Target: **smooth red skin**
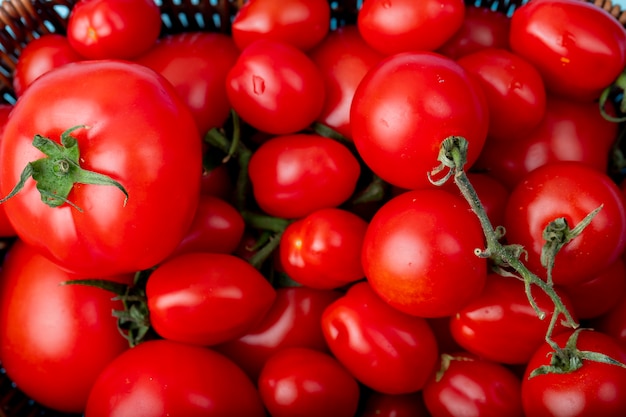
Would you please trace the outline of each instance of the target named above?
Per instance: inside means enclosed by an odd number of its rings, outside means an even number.
[[[529,172],[548,163],[559,161],[579,161],[601,172],[606,172],[609,164],[609,152],[618,132],[618,125],[604,119],[598,110],[598,103],[583,103],[548,95],[545,116],[538,126],[526,136],[510,142],[488,139],[478,160],[474,166],[477,170],[485,170],[511,189]]]
[[[459,65],[449,58],[430,52],[412,52],[389,56],[369,71],[356,89],[351,109],[351,120],[353,140],[361,157],[374,173],[393,185],[407,189],[431,187],[428,175],[438,164],[437,159],[442,141],[452,135],[464,137],[469,143],[466,168],[469,169],[478,157],[485,141],[488,127],[488,115],[485,98],[480,88]]]
[[[130,415],[146,417],[211,415],[216,417],[237,416],[264,417],[266,413],[254,384],[234,363],[222,355],[208,348],[198,347],[166,340],[152,340],[144,342],[120,355],[105,368],[96,381],[89,397],[85,415],[92,417],[104,417]]]
[[[503,13],[485,7],[470,5],[466,5],[464,18],[460,28],[436,51],[453,59],[457,59],[464,55],[472,53],[485,48],[499,48],[508,49],[508,45],[510,18]]]
[[[183,253],[200,252],[220,253],[229,254],[235,252],[243,236],[245,224],[242,214],[231,204],[221,198],[210,195],[201,195],[195,217],[185,236],[170,257],[177,256]]]
[[[251,44],[242,51],[238,59],[227,75],[226,84],[227,95],[233,108],[245,122],[264,132],[277,135],[295,133],[308,127],[321,113],[325,99],[325,84],[322,75],[311,59],[302,51],[287,43],[268,40],[260,40]]]
[[[450,318],[450,330],[455,341],[465,350],[485,359],[506,364],[525,364],[538,347],[543,343],[553,309],[553,304],[550,298],[537,287],[532,287],[532,294],[538,307],[546,314],[545,320],[540,320],[526,297],[523,282],[514,278],[500,276],[496,274],[490,274],[481,295]],[[576,318],[571,302],[561,290],[557,289],[557,293],[572,315]],[[567,330],[560,320],[555,327],[554,335]]]
[[[366,394],[359,417],[431,417],[426,408],[423,399],[421,391],[404,394],[385,394],[374,391]]]
[[[626,245],[626,210],[623,197],[619,189],[609,176],[580,163],[574,162],[555,162],[536,169],[527,175],[511,193],[506,208],[504,225],[506,229],[508,242],[522,245],[529,256],[525,266],[542,278],[546,276],[545,270],[540,261],[540,254],[545,241],[542,235],[545,227],[555,219],[564,217],[570,227],[574,227],[588,214],[602,205],[603,207],[581,234],[562,248],[556,256],[552,276],[555,284],[566,285],[584,281],[592,278],[607,268],[621,256]]]
[[[512,51],[534,65],[542,75],[547,89],[556,94],[576,100],[591,101],[599,97],[600,93],[613,82],[622,71],[626,62],[626,31],[622,24],[605,10],[591,3],[574,0],[534,1],[517,8],[512,15],[509,40]]]
[[[203,170],[201,180],[201,194],[206,195],[210,195],[227,200],[231,197],[234,189],[233,179],[231,177],[227,165],[223,164],[209,170]]]
[[[85,125],[90,129],[78,129],[71,134],[78,142],[82,167],[108,176],[122,184],[129,193],[129,200],[124,205],[124,194],[114,186],[76,184],[67,198],[82,209],[82,213],[68,205],[52,208],[43,203],[34,182],[29,180],[21,191],[3,205],[18,235],[67,270],[94,277],[137,271],[150,268],[168,256],[181,240],[194,217],[198,201],[202,168],[201,142],[191,115],[167,81],[148,68],[128,62],[103,60],[72,63],[51,71],[31,86],[16,104],[5,130],[0,149],[1,183],[0,192],[5,197],[17,183],[26,164],[44,155],[32,145],[33,136],[37,133],[59,142],[61,133],[74,126]],[[45,112],[36,111],[44,106]]]
[[[4,204],[0,204],[0,237],[12,237],[16,236],[16,232],[8,217],[6,213]],[[13,108],[13,104],[0,104],[0,139],[3,134],[9,115]]]
[[[84,410],[90,390],[98,375],[108,363],[128,348],[128,341],[119,334],[116,318],[111,316],[111,311],[124,309],[120,301],[113,301],[110,293],[101,289],[79,285],[60,285],[69,280],[90,278],[65,272],[22,241],[17,240],[10,249],[3,265],[0,284],[0,356],[7,375],[30,398],[45,406],[67,413],[79,413]],[[131,284],[133,274],[105,278],[114,281]]]
[[[465,70],[476,77],[486,97],[489,114],[489,126],[488,135],[491,139],[509,142],[526,135],[542,121],[546,110],[546,90],[541,76],[535,67],[524,59],[505,49],[488,48],[466,55],[456,60]]]
[[[376,64],[383,59],[384,55],[371,48],[361,37],[357,27],[353,24],[331,31],[322,42],[308,53],[312,60],[316,64],[325,80],[326,88],[326,100],[321,113],[318,117],[317,121],[333,129],[348,139],[352,138],[350,118],[350,109],[356,88],[367,72]]]
[[[329,31],[331,14],[329,2],[325,0],[285,0],[278,2],[271,0],[252,0],[243,4],[235,15],[231,26],[233,39],[241,51],[256,40],[265,39],[288,43],[303,51],[307,51],[322,41]]]
[[[149,277],[146,287],[147,304],[152,327],[162,338],[190,344],[207,346],[214,345],[241,337],[259,322],[272,305],[276,296],[275,290],[258,270],[247,262],[233,255],[201,252],[179,255],[159,265]]]
[[[210,129],[222,127],[230,115],[231,106],[227,96],[225,84],[227,75],[239,56],[239,51],[231,37],[220,33],[198,32],[189,32],[166,36],[158,40],[155,45],[145,53],[134,60],[158,72],[171,82],[180,96],[191,110],[201,135],[206,134]]]
[[[596,416],[621,416],[626,408],[626,369],[618,366],[585,360],[581,368],[571,373],[542,375],[528,379],[530,372],[540,366],[549,364],[552,350],[546,343],[540,347],[529,361],[522,382],[522,398],[525,415],[534,417],[561,416],[589,417]],[[617,344],[613,338],[596,331],[584,330],[579,334],[577,346],[579,350],[602,353],[626,364],[626,351]],[[563,348],[570,332],[554,336],[554,341]]]
[[[21,96],[27,87],[40,76],[53,69],[68,63],[78,61],[82,59],[70,45],[67,37],[57,33],[48,33],[28,42],[22,50],[16,63],[15,69],[13,73],[13,90],[17,98]]]
[[[626,350],[626,296],[623,295],[616,305],[611,308],[611,310],[601,316],[596,318],[591,321],[591,327],[612,337]]]
[[[357,159],[346,146],[332,139],[314,134],[295,134],[275,137],[263,143],[253,154],[249,162],[248,171],[254,197],[260,208],[266,213],[273,216],[290,219],[301,218],[319,209],[337,207],[346,201],[354,192],[361,169]]]
[[[407,0],[369,0],[364,2],[357,16],[357,23],[359,30],[365,41],[375,49],[387,55],[410,51],[432,51],[438,48],[448,41],[461,26],[463,22],[465,11],[465,3],[461,0],[423,0],[419,1]]]
[[[324,352],[329,352],[321,329],[320,322],[322,314],[325,308],[342,295],[340,291],[330,290],[319,290],[301,286],[277,288],[275,301],[259,323],[244,335],[239,338],[214,347],[236,362],[253,380],[257,380],[261,370],[268,358],[281,349],[292,347],[303,347]]]
[[[390,306],[379,298],[367,282],[359,282],[350,287],[346,294],[327,307],[322,316],[321,324],[323,333],[331,352],[350,372],[360,382],[373,390],[389,394],[403,394],[420,390],[435,367],[438,357],[438,349],[435,337],[425,319],[405,314]]]
[[[624,260],[619,258],[608,268],[591,279],[583,282],[563,287],[565,293],[572,302],[575,314],[581,319],[590,319],[595,318],[607,313],[623,299],[626,294],[626,265]]]
[[[408,314],[430,318],[447,316],[455,313],[480,294],[487,275],[486,259],[475,256],[474,249],[484,247],[483,231],[475,215],[467,209],[464,200],[449,192],[437,189],[423,189],[403,193],[384,204],[373,217],[366,233],[362,256],[362,263],[368,281],[379,296],[393,307]]]
[[[326,289],[338,288],[361,279],[365,277],[361,262],[361,255],[364,239],[368,224],[365,220],[351,212],[337,208],[327,208],[318,210],[288,225],[284,231],[279,246],[279,254],[282,267],[289,277],[300,284],[313,288]]]
[[[350,373],[334,358],[330,355],[313,349],[292,347],[279,350],[266,362],[258,379],[258,389],[264,404],[272,417],[316,417],[321,416],[350,417],[354,416],[357,410],[360,393],[358,383]]]
[[[518,417],[523,417],[520,378],[504,365],[474,357],[465,353],[455,355],[443,372],[441,378],[438,382],[433,375],[423,389],[424,402],[432,417],[499,417],[503,416]]]
[[[67,27],[67,37],[70,44],[77,53],[87,59],[132,59],[147,51],[156,41],[159,36],[162,24],[159,6],[152,0],[81,0],[73,6],[68,18]]]

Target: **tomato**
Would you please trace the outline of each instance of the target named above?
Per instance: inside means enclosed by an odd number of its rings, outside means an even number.
[[[445,43],[462,25],[465,9],[465,3],[461,0],[423,0],[419,1],[405,0],[370,0],[364,2],[357,16],[357,22],[359,30],[366,42],[374,48],[387,55],[416,50],[431,51],[436,49]]]
[[[197,252],[179,255],[159,265],[149,277],[146,286],[147,303],[152,327],[161,337],[175,341],[199,345],[213,345],[237,338],[243,335],[262,319],[263,315],[269,310],[276,296],[273,288],[260,272],[247,262],[232,255],[213,253],[201,253]]]
[[[460,57],[457,61],[466,71],[477,77],[487,100],[488,108],[490,114],[488,136],[492,139],[510,142],[527,134],[540,123],[544,116],[546,109],[546,94],[544,84],[541,76],[534,66],[519,56],[504,49],[489,48]]]
[[[21,96],[25,89],[37,78],[50,70],[71,62],[75,62],[82,59],[74,49],[70,45],[67,37],[57,33],[47,33],[29,42],[23,49],[18,58],[13,74],[13,80],[12,84],[14,92],[17,97]]]
[[[591,279],[606,269],[621,256],[626,245],[626,212],[623,196],[617,186],[607,175],[578,162],[555,162],[540,167],[529,173],[511,193],[505,211],[504,225],[506,229],[508,242],[522,245],[529,256],[525,263],[530,270],[540,277],[546,277],[546,271],[541,262],[541,254],[545,241],[543,232],[547,225],[556,219],[563,218],[569,228],[573,228],[594,210],[601,206],[602,208],[580,235],[561,248],[556,256],[552,276],[554,283],[564,285],[580,282]]]
[[[258,380],[258,388],[264,404],[272,417],[290,417],[295,415],[303,417],[331,416],[342,417],[353,417],[357,409],[359,397],[359,385],[352,375],[333,357],[325,353],[310,349],[293,347],[280,350],[270,357],[263,368]]]
[[[353,25],[348,25],[337,29],[328,34],[324,40],[308,53],[317,66],[325,80],[326,88],[326,99],[321,113],[318,117],[317,121],[333,129],[348,139],[352,138],[350,118],[350,108],[356,88],[367,72],[385,56],[372,48],[361,37],[357,27]]]
[[[237,248],[244,234],[245,223],[241,213],[231,204],[220,198],[210,195],[201,195],[197,211],[193,222],[186,235],[172,254],[171,257],[190,252],[233,253]]]
[[[541,366],[549,364],[553,355],[549,355],[553,348],[544,343],[535,353],[528,363],[526,372],[522,381],[522,398],[524,410],[527,416],[539,417],[556,415],[584,417],[599,416],[621,416],[626,408],[626,368],[615,365],[583,359],[581,368],[569,372],[540,375],[529,378],[530,372]],[[578,334],[576,346],[580,351],[590,351],[606,355],[622,363],[626,363],[626,352],[609,336],[596,331],[584,330]],[[566,343],[571,333],[564,333],[555,337],[554,341],[562,348],[566,348]]]
[[[512,371],[501,364],[488,361],[462,352],[455,355],[446,355],[442,357],[439,373],[430,377],[423,390],[424,400],[427,408],[433,417],[485,417],[514,416],[523,417],[521,393],[521,381]]]
[[[328,350],[320,325],[321,316],[325,308],[342,295],[339,291],[331,290],[319,290],[301,286],[299,287],[285,287],[276,289],[276,298],[270,309],[258,323],[244,335],[239,338],[226,342],[215,347],[219,351],[229,357],[251,376],[253,380],[257,379],[262,367],[270,356],[281,349],[291,347],[304,347],[324,352]]]
[[[31,247],[18,240],[10,248],[4,261],[0,279],[0,356],[7,375],[30,398],[47,407],[69,413],[83,412],[91,388],[99,374],[108,363],[128,348],[128,341],[119,334],[116,319],[110,314],[113,309],[122,310],[122,301],[112,301],[109,293],[96,288],[77,285],[61,285],[66,281],[87,277],[66,273]],[[131,283],[132,275],[106,277],[108,279],[123,283]]]
[[[15,106],[5,129],[0,150],[0,164],[3,168],[0,178],[2,196],[6,196],[18,182],[28,164],[43,157],[42,152],[32,144],[35,134],[48,139],[67,154],[59,158],[69,160],[76,157],[80,167],[71,170],[64,177],[60,190],[47,191],[58,196],[41,195],[33,181],[26,181],[22,190],[3,204],[7,214],[18,235],[64,268],[86,275],[98,277],[150,268],[170,254],[180,241],[191,224],[198,204],[202,167],[200,138],[189,111],[168,82],[148,68],[128,62],[103,60],[72,63],[51,71],[31,85]],[[117,186],[73,183],[74,172],[80,168],[98,173],[121,185],[128,192],[128,198]],[[75,140],[80,154],[75,156],[76,146],[60,146],[59,141],[64,131],[69,145]],[[58,178],[54,172],[47,172],[48,178]]]
[[[154,340],[144,342],[120,355],[105,368],[96,381],[89,396],[85,416],[96,417],[131,415],[140,415],[144,417],[160,417],[165,415],[180,416],[237,416],[262,417],[266,414],[255,386],[240,368],[224,356],[208,348],[184,344],[166,340]]]
[[[497,10],[482,6],[466,5],[464,18],[460,28],[440,47],[436,51],[455,60],[462,56],[486,48],[497,48],[508,49],[508,45],[510,18],[505,14]]]
[[[222,164],[210,169],[204,169],[202,173],[201,182],[201,194],[210,195],[227,200],[232,196],[233,190],[233,181],[226,165]]]
[[[284,134],[295,133],[308,127],[321,113],[325,98],[325,86],[321,73],[309,57],[302,51],[287,43],[268,40],[260,40],[251,44],[242,51],[238,59],[227,75],[226,84],[227,95],[233,108],[243,120],[257,129],[272,134]]]
[[[619,301],[607,312],[591,321],[592,326],[599,331],[608,335],[616,340],[621,345],[623,349],[626,349],[626,296],[622,295]]]
[[[248,171],[254,197],[260,208],[269,215],[290,219],[303,217],[319,209],[335,207],[345,202],[354,192],[361,170],[359,162],[346,146],[332,139],[314,134],[297,134],[274,137],[262,144],[253,154],[249,162]]]
[[[374,391],[368,393],[364,400],[359,417],[431,417],[424,404],[422,395],[422,391],[418,391],[405,394],[385,394]]]
[[[201,32],[190,32],[166,36],[158,40],[154,46],[133,60],[158,72],[174,85],[180,96],[191,110],[201,135],[206,134],[210,129],[222,127],[230,114],[231,107],[227,96],[225,84],[227,74],[236,61],[239,51],[231,38],[224,34]]]
[[[304,51],[309,50],[320,42],[328,33],[330,26],[330,6],[327,0],[284,0],[279,3],[269,0],[252,0],[243,4],[238,10],[233,19],[231,28],[233,40],[241,50],[257,40],[266,39],[288,43]]]
[[[534,65],[542,75],[547,89],[556,94],[576,100],[592,101],[599,97],[600,93],[614,81],[622,71],[626,63],[626,30],[619,21],[602,8],[588,2],[573,0],[541,0],[529,2],[518,8],[512,14],[509,39],[512,51]]]
[[[327,307],[322,316],[321,324],[324,336],[332,353],[350,372],[360,382],[373,390],[388,394],[400,394],[418,391],[423,387],[434,368],[437,361],[438,349],[434,335],[425,319],[405,314],[390,306],[378,297],[367,282],[360,282],[350,287],[346,294]]]
[[[538,167],[554,161],[576,161],[581,162],[602,172],[606,172],[609,164],[609,152],[618,132],[618,125],[604,119],[598,109],[597,103],[583,103],[548,95],[546,105],[546,111],[543,119],[536,128],[523,137],[510,141],[500,141],[488,139],[478,160],[474,166],[477,170],[482,170],[497,178],[509,188],[513,188],[527,173]]]
[[[283,233],[279,247],[281,265],[290,278],[299,283],[314,288],[337,288],[358,280],[365,277],[361,263],[361,255],[364,238],[368,224],[360,217],[348,211],[336,208],[329,208],[315,211],[307,216],[288,225]]]
[[[368,226],[363,247],[362,261],[365,274],[374,291],[392,306],[406,313],[423,317],[441,317],[453,314],[480,294],[487,275],[487,261],[475,255],[475,249],[484,247],[483,231],[475,215],[470,211],[462,198],[440,189],[422,189],[403,193],[384,204],[375,214]]]
[[[462,348],[485,359],[506,364],[523,364],[527,362],[538,347],[543,343],[554,308],[552,301],[540,288],[532,287],[532,294],[539,309],[547,315],[542,321],[530,304],[525,292],[524,283],[520,280],[510,277],[504,277],[490,273],[483,291],[480,295],[450,318],[450,329],[453,337]],[[570,313],[575,314],[570,301],[560,289],[557,293],[567,307]],[[559,320],[553,333],[559,333],[568,329]]]
[[[105,59],[109,58],[126,59],[131,59],[148,50],[156,42],[161,30],[161,15],[159,5],[152,0],[79,0],[71,9],[67,22],[67,37],[71,47],[82,56],[88,59]]]
[[[451,136],[463,136],[469,143],[466,169],[475,162],[484,144],[488,127],[488,115],[485,98],[477,83],[473,81],[462,67],[449,58],[430,52],[410,52],[389,56],[369,71],[357,88],[351,108],[351,120],[353,141],[364,162],[382,179],[401,188],[412,189],[431,186],[427,175],[438,165],[437,157],[443,140]]]
[[[0,237],[14,237],[16,234],[15,230],[8,217],[5,210],[5,205],[0,204]],[[13,109],[13,104],[0,104],[0,141],[10,114]]]

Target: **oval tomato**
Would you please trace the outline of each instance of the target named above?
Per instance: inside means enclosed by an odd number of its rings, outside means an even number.
[[[149,277],[146,286],[147,307],[150,313],[150,322],[153,328],[161,337],[175,341],[199,345],[213,345],[240,337],[261,320],[263,316],[270,308],[275,298],[275,291],[259,271],[245,261],[232,255],[212,253],[190,253],[177,256],[159,265]]]
[[[371,69],[357,87],[351,108],[351,120],[353,141],[362,159],[379,177],[395,186],[407,189],[430,187],[428,175],[438,164],[437,159],[442,141],[451,136],[465,137],[469,144],[466,169],[469,169],[479,156],[485,141],[488,127],[488,113],[484,96],[476,82],[472,80],[464,69],[451,59],[431,52],[410,52],[390,56]]]
[[[53,189],[42,197],[34,181],[27,180],[21,191],[3,204],[18,235],[64,268],[95,277],[150,268],[165,258],[178,244],[191,223],[198,203],[202,168],[201,142],[190,112],[167,81],[150,69],[130,62],[101,60],[72,63],[51,71],[30,86],[15,106],[5,130],[0,150],[0,164],[3,168],[0,179],[2,196],[7,196],[20,179],[24,169],[36,160],[49,164],[48,178],[57,178],[53,159],[42,160],[43,153],[33,145],[33,136],[42,136],[47,148],[65,150],[57,164],[75,166],[63,178],[70,186],[65,200]],[[71,186],[78,168],[102,174],[122,185],[128,193],[128,199],[116,186],[77,183]],[[60,138],[64,132],[69,146],[61,147]],[[45,112],[37,111],[44,106]]]
[[[367,393],[362,405],[360,417],[432,417],[425,407],[422,394],[422,390],[405,394],[385,394],[374,391]]]
[[[89,277],[75,275],[66,272],[18,239],[10,249],[4,261],[0,278],[0,356],[7,375],[29,397],[47,407],[67,413],[80,413],[84,410],[90,390],[99,374],[111,361],[128,348],[128,342],[118,331],[116,318],[112,316],[111,310],[123,310],[122,301],[113,301],[110,293],[97,288],[78,285],[61,285],[67,281]],[[107,277],[108,280],[129,284],[133,274]]]
[[[199,416],[203,415],[265,417],[266,413],[256,387],[240,368],[224,356],[208,348],[184,344],[166,340],[150,340],[142,343],[120,355],[106,367],[98,377],[89,396],[85,415],[91,417],[100,417],[140,415],[144,417],[181,416]]]

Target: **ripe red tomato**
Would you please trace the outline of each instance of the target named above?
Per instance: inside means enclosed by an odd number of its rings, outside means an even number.
[[[623,295],[616,305],[615,305],[606,313],[601,316],[596,318],[591,321],[591,326],[599,331],[608,335],[613,338],[626,350],[626,296]]]
[[[13,89],[17,97],[21,96],[25,89],[37,78],[50,70],[71,62],[75,62],[82,59],[74,49],[70,45],[67,37],[57,33],[47,33],[29,42],[22,50],[17,61],[13,75]]]
[[[451,136],[462,136],[469,142],[467,169],[475,162],[482,149],[488,129],[488,115],[485,98],[477,83],[473,81],[462,67],[449,58],[430,52],[413,52],[393,55],[385,59],[367,73],[355,92],[351,109],[352,136],[357,149],[364,162],[382,179],[396,186],[407,189],[430,187],[428,175],[438,164],[437,158],[442,141]]]
[[[515,9],[511,19],[510,36],[510,45],[513,52],[527,60],[539,70],[549,91],[571,99],[591,101],[599,97],[600,93],[614,81],[622,71],[626,63],[626,30],[621,23],[602,8],[588,2],[573,0],[535,0]]]
[[[0,356],[7,375],[30,398],[47,407],[67,413],[80,413],[84,410],[90,390],[100,372],[115,358],[129,347],[128,342],[118,331],[116,319],[111,315],[111,311],[123,309],[121,301],[112,301],[110,293],[96,288],[79,285],[61,285],[66,281],[88,277],[70,274],[62,270],[31,247],[18,240],[10,248],[4,261],[0,278]],[[113,281],[130,284],[133,274],[106,278]]]
[[[270,309],[259,322],[247,333],[241,337],[216,346],[215,348],[236,362],[255,382],[263,366],[269,357],[280,349],[291,347],[302,347],[327,352],[328,348],[325,341],[320,324],[321,317],[325,308],[342,295],[340,291],[330,290],[319,290],[301,286],[297,287],[285,287],[276,289],[276,298]]]
[[[529,361],[522,382],[522,395],[523,407],[526,415],[536,417],[561,416],[593,417],[598,416],[617,417],[623,415],[626,405],[626,368],[615,365],[602,363],[590,360],[583,360],[581,368],[569,372],[540,375],[529,378],[530,372],[544,365],[548,365],[553,357],[550,353],[553,349],[545,342],[535,353]],[[605,355],[626,364],[626,351],[622,348],[610,337],[597,331],[584,330],[579,333],[576,346],[579,350],[595,352]],[[571,332],[556,335],[553,340],[564,349]]]
[[[75,158],[80,167],[106,176],[120,183],[128,192],[128,199],[116,186],[72,183],[75,167],[63,179],[71,184],[65,201],[49,195],[42,196],[33,181],[28,180],[21,191],[3,204],[18,235],[64,268],[92,277],[104,276],[150,268],[165,258],[178,244],[191,224],[198,203],[202,168],[201,141],[190,113],[169,83],[155,72],[143,66],[125,61],[101,60],[72,63],[51,71],[30,86],[15,106],[4,132],[0,150],[1,194],[5,197],[18,182],[28,164],[43,157],[42,152],[32,144],[36,134],[48,139],[58,147],[62,133],[78,126],[85,126],[71,132],[68,137],[75,139],[80,154],[75,156],[76,147],[68,146],[61,160],[68,164]],[[47,177],[58,178],[50,165]],[[46,112],[35,111],[44,107]]]
[[[326,87],[326,97],[324,106],[321,113],[318,117],[317,121],[333,129],[348,139],[352,138],[350,118],[350,109],[355,90],[367,72],[385,56],[372,48],[362,39],[356,26],[349,25],[337,29],[328,34],[320,44],[310,51],[309,55],[319,69],[325,81]]]
[[[481,227],[475,215],[470,211],[462,198],[446,191],[435,189],[422,189],[403,193],[384,204],[375,214],[368,226],[363,247],[362,261],[365,274],[374,291],[392,306],[406,313],[423,317],[441,317],[453,314],[481,293],[487,274],[487,261],[475,255],[475,249],[484,247],[484,239]]]
[[[16,236],[16,232],[8,217],[6,213],[4,204],[0,204],[0,237],[12,237]],[[13,104],[0,104],[0,142],[2,136],[11,111],[13,110]]]
[[[294,347],[279,350],[269,358],[262,370],[258,380],[258,388],[263,402],[272,417],[290,417],[294,416],[307,417],[329,416],[338,417],[351,417],[355,415],[359,399],[359,385],[352,375],[334,358],[326,353],[311,349]]]
[[[357,159],[346,146],[332,139],[314,134],[298,134],[274,137],[262,144],[253,154],[249,162],[248,171],[255,200],[263,211],[273,216],[290,219],[303,217],[319,209],[339,206],[353,194],[361,169]]]
[[[289,224],[283,233],[279,246],[280,263],[285,272],[293,280],[308,287],[324,289],[338,288],[363,278],[364,274],[361,262],[361,254],[368,223],[360,217],[348,211],[336,208],[329,208],[317,210],[303,218]]]
[[[419,1],[407,0],[369,0],[364,2],[357,16],[357,22],[359,30],[366,42],[379,51],[387,55],[410,51],[432,51],[443,45],[462,25],[465,9],[465,3],[461,0],[423,0]]]
[[[266,414],[256,387],[240,368],[224,356],[208,348],[184,344],[166,340],[150,340],[142,343],[120,355],[106,367],[98,377],[89,396],[85,415],[91,417],[108,417],[116,415],[158,417],[166,415],[179,416],[201,416],[199,415],[265,417]]]
[[[232,255],[224,254],[198,252],[179,255],[159,265],[149,277],[146,286],[147,303],[152,327],[161,337],[180,342],[207,346],[225,342],[242,336],[261,320],[264,314],[269,310],[275,299],[275,290],[258,270],[245,261]]]
[[[272,134],[284,134],[295,133],[308,127],[321,113],[325,98],[325,86],[321,73],[313,62],[304,52],[289,44],[270,40],[260,40],[251,44],[242,51],[238,59],[227,75],[226,86],[228,97],[232,106],[244,121],[261,131]]]
[[[333,355],[364,385],[376,391],[389,394],[400,394],[418,391],[423,387],[434,368],[437,361],[438,349],[434,335],[425,319],[405,314],[390,306],[378,297],[367,282],[360,282],[350,287],[346,294],[327,307],[322,316],[321,324],[324,336]]]
[[[546,93],[543,81],[537,69],[523,58],[504,49],[488,48],[469,54],[457,59],[457,63],[462,66],[465,70],[476,77],[486,97],[489,113],[489,125],[488,136],[492,139],[510,142],[527,134],[539,124],[543,118],[546,110]]]
[[[360,417],[431,417],[424,404],[422,395],[422,391],[418,391],[405,394],[385,394],[374,391],[367,393],[362,405]]]
[[[564,246],[556,255],[553,276],[554,283],[563,285],[576,283],[594,278],[599,273],[605,270],[622,255],[626,246],[626,210],[623,196],[618,187],[607,175],[578,162],[555,162],[540,167],[529,173],[510,194],[505,213],[504,225],[506,229],[508,242],[522,245],[528,255],[526,263],[528,268],[540,277],[546,277],[546,271],[541,262],[541,253],[545,242],[543,231],[550,222],[560,218],[565,219],[569,228],[574,228],[590,213],[602,205],[602,209],[580,235]]]
[[[174,85],[177,92],[191,110],[201,135],[205,135],[210,129],[222,127],[230,114],[231,107],[227,96],[225,83],[228,72],[236,61],[240,53],[231,37],[224,34],[203,32],[190,32],[166,36],[158,40],[154,46],[133,60],[158,72]]]
[[[250,0],[241,6],[234,17],[232,24],[232,37],[241,51],[256,40],[265,39],[288,43],[304,51],[309,50],[320,42],[328,33],[330,26],[330,6],[327,0],[284,0],[277,2],[270,0]]]
[[[462,352],[457,354],[442,356],[441,367],[437,374],[433,374],[425,386],[423,392],[425,404],[432,417],[523,417],[520,378],[505,366],[496,362],[491,362]]]
[[[160,33],[162,25],[160,7],[152,0],[80,0],[72,8],[68,17],[67,26],[67,37],[71,47],[82,56],[88,59],[131,59],[148,50],[156,41]]]

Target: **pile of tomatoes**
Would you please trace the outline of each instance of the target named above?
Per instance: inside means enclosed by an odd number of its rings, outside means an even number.
[[[351,23],[336,25],[328,0],[250,0],[240,5],[228,34],[213,32],[162,33],[162,12],[153,0],[79,0],[69,13],[66,33],[45,34],[31,41],[21,52],[12,80],[17,102],[0,106],[0,233],[7,249],[0,272],[0,363],[19,390],[50,411],[94,417],[107,416],[622,416],[626,406],[626,166],[621,128],[626,107],[622,102],[626,85],[626,28],[601,7],[579,0],[535,0],[518,4],[508,14],[460,0],[366,0]]]

